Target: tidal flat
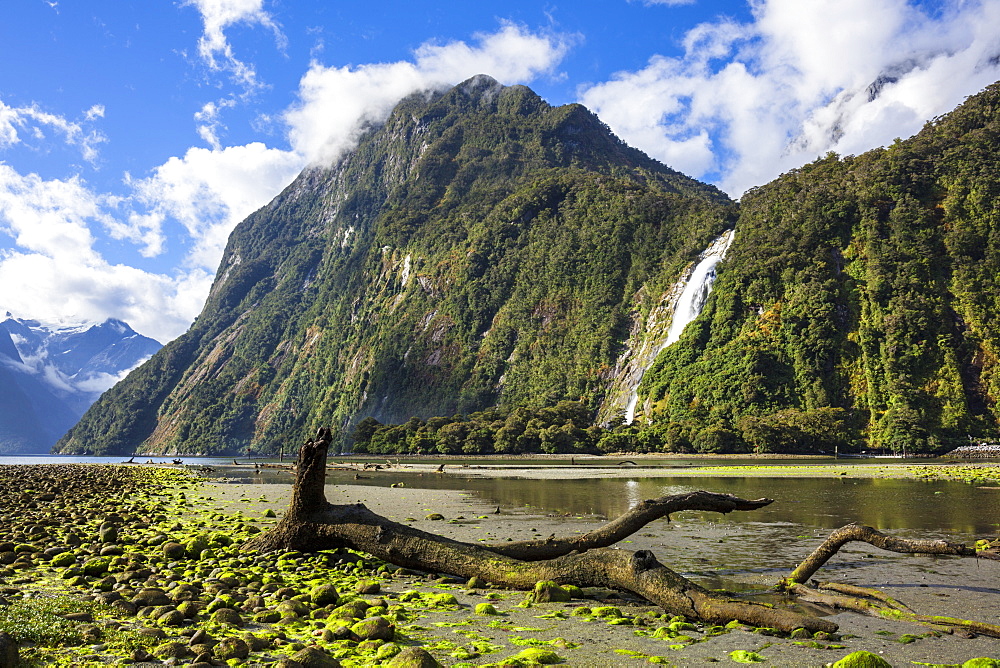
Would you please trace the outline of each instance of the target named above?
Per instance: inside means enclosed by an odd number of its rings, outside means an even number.
[[[178,665],[432,665],[429,657],[441,665],[536,665],[545,661],[577,666],[762,662],[766,665],[808,666],[830,664],[859,649],[879,654],[892,665],[958,665],[977,657],[1000,658],[995,638],[957,636],[924,626],[842,612],[828,617],[841,626],[836,635],[813,638],[784,636],[739,625],[713,627],[674,617],[625,593],[587,588],[562,603],[531,603],[526,593],[492,588],[488,583],[459,581],[444,574],[407,571],[349,550],[256,555],[239,549],[244,540],[274,524],[284,511],[292,488],[286,484],[237,484],[201,479],[194,472],[170,467],[73,465],[0,466],[0,629],[14,637],[23,666],[131,663]],[[780,604],[767,590],[823,538],[819,533],[785,545],[765,541],[769,526],[745,513],[746,523],[687,523],[682,512],[670,522],[660,519],[618,546],[622,549],[650,549],[669,567],[676,556],[686,576]],[[333,503],[364,503],[381,515],[458,540],[487,543],[586,532],[604,522],[603,517],[546,513],[530,508],[499,508],[460,490],[346,484],[328,485],[326,498]],[[864,544],[849,546],[818,577],[881,589],[921,612],[999,623],[1000,605],[996,562],[885,553]],[[735,566],[719,557],[719,548],[738,542],[750,565],[756,558],[764,567]],[[929,472],[919,465],[906,473],[894,468],[893,475],[921,475]],[[997,470],[972,469],[996,484]],[[531,467],[534,475],[545,476],[544,468]]]

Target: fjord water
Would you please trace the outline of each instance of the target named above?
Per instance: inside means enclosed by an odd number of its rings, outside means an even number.
[[[815,529],[829,530],[855,521],[905,537],[949,538],[964,541],[1000,535],[1000,487],[975,485],[959,481],[876,478],[851,475],[852,469],[873,466],[869,460],[838,460],[845,474],[834,478],[784,475],[768,477],[730,473],[719,475],[664,474],[644,475],[640,468],[630,477],[600,477],[599,463],[572,467],[580,478],[564,479],[487,477],[475,472],[476,466],[511,466],[511,461],[479,459],[459,463],[446,460],[449,466],[469,466],[470,474],[426,475],[401,469],[366,472],[359,480],[353,470],[329,470],[327,485],[387,486],[401,482],[410,488],[464,490],[489,505],[530,513],[613,518],[646,499],[698,490],[735,494],[746,499],[771,498],[775,502],[757,511],[724,515],[688,511],[678,515],[684,522],[783,527],[782,533],[794,535]],[[290,472],[270,469],[259,474],[228,470],[214,473],[240,483],[292,483]],[[691,458],[682,460],[659,460],[653,469],[721,465],[720,460]],[[519,468],[545,468],[551,465],[528,461],[515,464]],[[725,465],[760,465],[760,461],[726,460]],[[800,460],[774,460],[774,465],[789,464],[808,469]],[[900,463],[912,460],[881,460]],[[816,463],[831,464],[833,459]]]
[[[533,509],[539,512],[583,516],[615,517],[645,499],[700,490],[734,494],[748,499],[771,498],[775,503],[757,511],[724,515],[687,511],[677,516],[685,521],[736,524],[771,524],[830,529],[856,522],[909,537],[952,537],[964,540],[994,536],[1000,532],[1000,489],[978,487],[960,482],[928,482],[908,479],[828,478],[681,476],[559,480],[437,477],[428,479],[411,480],[409,476],[401,479],[411,486],[470,491],[489,504],[511,509]],[[328,479],[330,484],[379,484],[378,480],[354,480],[352,476],[339,482],[334,475]]]

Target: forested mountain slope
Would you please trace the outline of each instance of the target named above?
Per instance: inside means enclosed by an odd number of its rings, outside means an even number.
[[[854,441],[907,452],[940,451],[977,437],[996,436],[1000,390],[997,357],[1000,350],[1000,85],[995,84],[947,115],[928,123],[916,137],[855,157],[828,156],[748,193],[742,198],[735,239],[705,311],[676,344],[667,348],[644,378],[641,390],[646,416],[661,433],[693,442],[700,450],[751,448],[760,451],[828,449]]]
[[[475,411],[495,405],[542,406],[577,397],[595,412],[605,401],[630,347],[644,337],[644,316],[660,304],[685,266],[734,220],[735,207],[720,191],[675,172],[620,142],[597,118],[578,104],[552,108],[524,86],[504,87],[481,75],[451,90],[410,97],[401,103],[385,123],[366,132],[355,149],[331,167],[308,169],[271,203],[245,220],[233,232],[204,310],[190,330],[104,395],[56,447],[63,452],[275,452],[281,443],[287,448],[320,425],[333,424],[346,434],[359,419],[371,415],[383,421]]]

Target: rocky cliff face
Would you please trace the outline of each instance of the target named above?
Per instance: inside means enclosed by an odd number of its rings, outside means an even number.
[[[275,451],[320,425],[333,424],[343,432],[365,415],[387,421],[476,410],[496,404],[542,405],[564,398],[583,397],[595,411],[605,402],[627,339],[642,339],[646,317],[689,263],[732,222],[733,204],[718,190],[685,177],[621,143],[598,119],[581,106],[550,107],[524,86],[503,87],[487,77],[477,77],[451,90],[404,99],[385,124],[363,135],[356,149],[332,166],[307,170],[270,204],[248,218],[233,232],[206,306],[191,330],[102,397],[57,446],[64,452],[170,452]]]

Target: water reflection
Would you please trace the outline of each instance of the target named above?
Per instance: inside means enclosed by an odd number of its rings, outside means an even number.
[[[641,477],[609,479],[593,478],[562,480],[464,478],[460,476],[423,475],[397,470],[370,473],[366,479],[357,479],[351,471],[330,471],[327,484],[388,486],[399,481],[412,488],[466,490],[482,498],[485,503],[511,509],[524,508],[551,515],[616,517],[642,500],[703,489],[754,499],[764,497],[775,499],[773,504],[751,513],[716,514],[687,511],[677,516],[687,522],[708,522],[744,526],[750,523],[775,526],[790,525],[828,530],[856,521],[906,537],[951,536],[962,539],[996,536],[1000,530],[1000,490],[950,481],[921,481],[904,479],[755,477]],[[258,475],[250,471],[234,480],[243,483],[291,483],[292,477],[287,471],[263,470]]]

